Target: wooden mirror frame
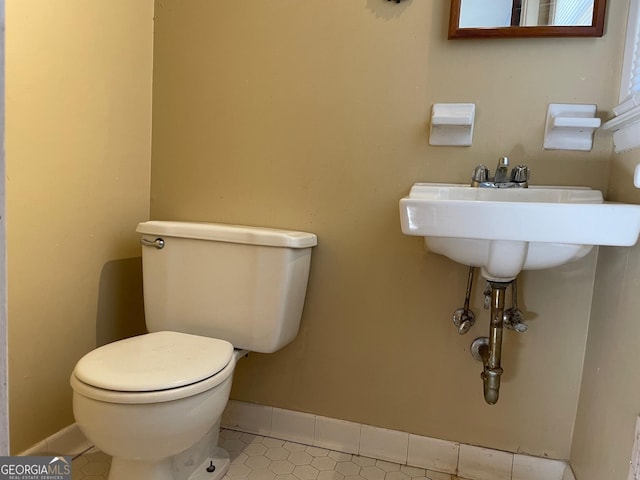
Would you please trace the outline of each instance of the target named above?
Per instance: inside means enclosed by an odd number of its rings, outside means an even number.
[[[605,12],[606,0],[594,0],[594,10],[592,26],[522,26],[487,28],[460,28],[459,25],[461,4],[462,0],[451,0],[451,5],[448,36],[449,39],[480,38],[503,38],[526,37],[602,37],[604,32]]]

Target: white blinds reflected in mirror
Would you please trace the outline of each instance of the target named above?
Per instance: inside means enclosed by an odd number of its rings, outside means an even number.
[[[514,26],[592,26],[594,7],[594,0],[461,0],[459,28],[496,28]]]
[[[556,0],[554,9],[550,21],[550,25],[563,26],[586,26],[591,25],[593,14],[594,0]]]

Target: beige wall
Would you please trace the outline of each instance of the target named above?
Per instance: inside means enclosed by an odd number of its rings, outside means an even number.
[[[605,112],[616,102],[611,82],[618,74],[626,2],[609,5],[609,31],[603,39],[565,39],[446,41],[448,2],[414,1],[400,3],[372,0],[298,2],[289,0],[226,2],[164,0],[156,3],[151,218],[226,222],[308,230],[318,234],[301,334],[291,345],[274,355],[253,355],[239,364],[232,394],[234,398],[494,448],[568,458],[578,397],[596,259],[595,252],[582,261],[545,272],[532,272],[523,278],[523,303],[533,319],[526,335],[506,334],[502,398],[495,408],[483,404],[479,365],[469,356],[469,343],[477,336],[487,335],[487,317],[476,294],[475,311],[482,317],[468,336],[459,337],[450,322],[452,311],[463,303],[466,268],[424,251],[420,240],[401,235],[396,203],[416,181],[467,182],[473,166],[483,161],[491,166],[504,153],[532,168],[534,183],[577,184],[606,188],[611,146],[609,138],[598,136],[593,153],[543,151],[542,138],[548,102],[596,103]],[[428,120],[433,102],[475,102],[478,110],[473,148],[440,148],[428,146]],[[506,229],[508,219],[487,219]]]
[[[640,244],[630,248],[601,248],[599,256],[580,395],[570,461],[579,480],[626,480],[629,469],[636,419],[640,412],[640,383],[638,379],[638,367],[640,363],[640,323],[637,316],[640,311],[640,298],[637,293],[640,286]],[[640,153],[634,152],[612,156],[607,199],[613,201],[640,204],[640,191],[633,186],[633,170],[640,161]]]
[[[99,294],[115,295],[109,285],[116,276],[118,260],[139,255],[135,226],[138,221],[148,219],[151,103],[152,27],[153,5],[151,1],[106,0],[53,2],[48,0],[14,0],[7,2],[6,113],[9,322],[10,412],[12,452],[17,453],[72,422],[71,391],[67,381],[77,359],[96,345],[96,322],[118,306],[103,304],[99,311]],[[127,281],[136,285],[135,275]]]
[[[579,480],[627,480],[636,420],[640,412],[640,383],[638,379],[638,368],[640,364],[640,299],[638,293],[640,286],[640,245],[630,248],[602,248],[598,260],[597,273],[579,406],[571,455],[571,462]],[[640,161],[640,154],[634,152],[613,157],[610,181],[610,200],[640,204],[640,192],[633,187],[633,170]]]

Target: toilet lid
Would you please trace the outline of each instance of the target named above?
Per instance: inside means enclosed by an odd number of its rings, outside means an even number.
[[[90,352],[77,363],[74,373],[79,380],[91,386],[108,390],[134,392],[168,390],[199,382],[220,372],[231,360],[233,353],[233,346],[228,341],[176,332],[167,332],[163,331],[146,334],[105,345]]]

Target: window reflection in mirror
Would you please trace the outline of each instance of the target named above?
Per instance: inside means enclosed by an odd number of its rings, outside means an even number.
[[[489,28],[516,26],[538,26],[542,25],[557,26],[591,26],[593,16],[594,0],[461,0],[459,28]]]

